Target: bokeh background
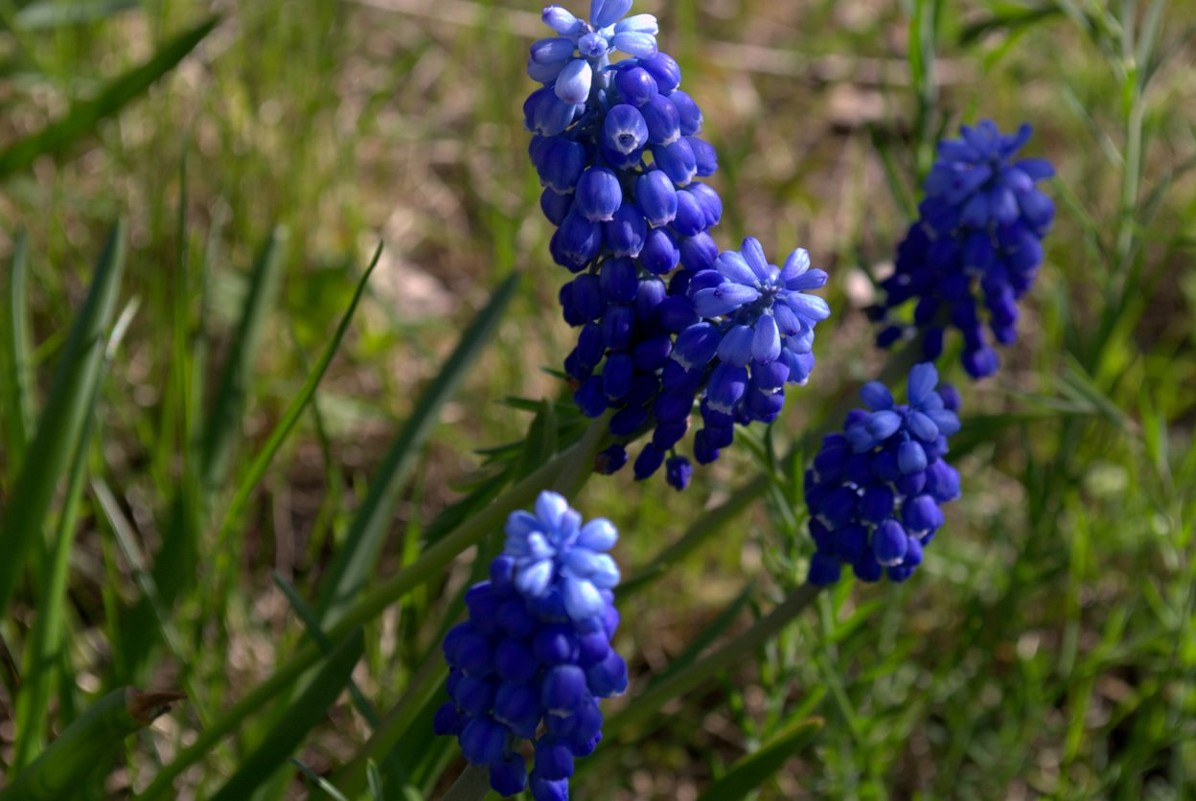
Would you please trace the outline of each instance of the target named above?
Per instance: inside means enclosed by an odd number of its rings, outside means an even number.
[[[720,158],[721,248],[755,235],[776,260],[800,245],[828,272],[833,318],[819,330],[817,371],[758,447],[736,447],[679,495],[658,478],[639,485],[626,473],[592,481],[576,503],[586,516],[608,515],[622,531],[618,557],[630,575],[768,461],[769,448],[843,415],[842,390],[875,375],[884,361],[864,312],[909,222],[936,136],[988,116],[1007,131],[1026,121],[1036,128],[1025,153],[1051,159],[1060,173],[1048,188],[1059,209],[1040,277],[998,377],[967,387],[958,456],[965,489],[917,575],[903,587],[844,582],[764,650],[622,741],[605,744],[573,785],[577,799],[694,799],[734,762],[798,719],[813,721],[805,743],[761,789],[759,798],[1186,799],[1196,793],[1196,596],[1192,538],[1196,512],[1196,235],[1196,3],[716,0],[644,3],[635,6],[660,18],[662,48],[676,57]],[[295,0],[99,2],[68,24],[39,8],[82,4],[0,1],[0,150],[56,119],[179,32],[217,13],[218,26],[176,69],[81,140],[4,177],[0,187],[0,263],[7,265],[18,228],[29,236],[33,336],[42,388],[113,220],[128,220],[129,258],[121,298],[141,301],[104,387],[91,472],[111,493],[149,559],[163,538],[163,508],[179,477],[171,339],[179,308],[199,318],[198,285],[177,280],[179,257],[208,262],[206,324],[213,366],[226,357],[254,254],[277,224],[289,229],[281,290],[257,356],[237,462],[251,459],[322,348],[379,241],[384,249],[352,328],[318,393],[319,420],[307,414],[262,481],[231,542],[205,535],[198,585],[175,609],[183,650],[155,660],[150,687],[196,686],[214,709],[240,697],[290,652],[302,631],[273,571],[311,595],[390,441],[464,327],[506,275],[523,273],[514,303],[437,426],[399,503],[375,574],[386,577],[412,558],[424,526],[484,471],[478,450],[520,439],[532,418],[505,398],[569,400],[554,370],[572,345],[555,298],[566,273],[552,264],[521,112],[527,44],[543,34],[537,4],[478,0]],[[634,693],[717,624],[736,631],[802,579],[810,546],[801,521],[799,477],[791,476],[625,605],[618,645],[632,668]],[[141,590],[91,484],[87,491],[70,574],[68,673],[59,695],[77,705],[105,687],[120,654],[117,620]],[[373,628],[356,680],[381,709],[400,697],[415,652],[443,615],[448,592],[432,586]],[[186,703],[134,742],[101,795],[129,798],[202,724]],[[366,730],[345,698],[298,756],[318,774],[347,761]],[[0,763],[5,761],[22,637],[36,604],[24,593],[0,629]],[[180,797],[201,797],[237,764],[237,740],[179,781]],[[911,70],[911,18],[938,11],[927,81]],[[325,797],[292,771],[278,785],[286,797]],[[0,446],[0,504],[16,470]],[[468,578],[468,556],[443,581],[454,590]],[[46,725],[56,731],[63,699]]]

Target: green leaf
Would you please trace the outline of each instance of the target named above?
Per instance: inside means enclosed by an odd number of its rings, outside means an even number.
[[[811,717],[793,722],[755,752],[747,755],[737,762],[732,769],[709,786],[705,792],[699,797],[699,801],[737,801],[757,789],[771,776],[780,770],[788,759],[810,744],[814,734],[825,724],[821,718]]]
[[[147,91],[152,84],[171,70],[207,36],[217,23],[217,18],[213,17],[167,42],[145,63],[128,71],[105,85],[96,97],[74,103],[64,118],[48,125],[40,131],[14,143],[0,153],[0,181],[29,166],[39,157],[45,155],[61,159],[77,141],[94,131],[100,121],[117,113],[126,105]]]
[[[378,264],[382,251],[380,243],[371,261],[356,288],[355,292],[336,329],[315,366],[309,373],[303,385],[287,406],[278,423],[240,481],[236,492],[227,507],[220,530],[222,542],[228,537],[242,510],[259,484],[273,458],[284,443],[308,405],[344,338],[372,273]]]
[[[107,764],[124,749],[124,739],[147,726],[156,718],[169,710],[170,704],[184,697],[177,692],[155,692],[145,693],[126,687],[112,692],[92,705],[70,725],[46,751],[26,769],[15,776],[6,788],[0,791],[0,801],[59,801],[70,796],[101,766]]]
[[[228,350],[228,356],[221,373],[212,407],[204,428],[201,461],[205,488],[211,493],[223,483],[234,446],[241,435],[243,413],[257,355],[267,319],[274,306],[282,271],[283,257],[288,239],[287,229],[279,227],[274,229],[257,257],[237,328]]]
[[[1020,5],[1004,4],[998,5],[992,14],[963,27],[959,36],[959,44],[966,48],[994,33],[1012,34],[1045,20],[1062,15],[1062,9],[1053,2],[1039,5]]]
[[[384,541],[395,505],[423,445],[436,423],[441,407],[453,394],[473,363],[492,338],[494,331],[516,288],[519,274],[513,274],[501,284],[485,307],[466,330],[439,375],[421,396],[408,420],[390,448],[324,581],[316,607],[323,627],[327,628],[339,621],[371,576],[377,563],[377,555]]]
[[[90,404],[99,382],[104,354],[104,333],[112,318],[124,265],[124,225],[118,223],[112,231],[98,263],[88,295],[71,328],[54,376],[31,448],[38,458],[25,460],[14,484],[8,505],[0,519],[0,549],[5,555],[0,561],[0,619],[15,590],[23,571],[27,551],[41,534],[55,493],[72,454],[76,452]]]
[[[32,370],[32,350],[26,286],[28,278],[27,237],[22,230],[15,238],[9,271],[9,276],[4,288],[2,326],[0,336],[0,370],[5,377],[0,405],[4,415],[3,426],[10,469],[14,474],[22,462],[34,420],[34,382]]]
[[[54,0],[40,0],[29,5],[16,14],[14,21],[17,27],[26,31],[45,30],[105,20],[121,12],[140,7],[140,0],[93,0],[93,2],[74,2],[66,3]]]
[[[257,787],[269,780],[277,768],[284,763],[301,744],[309,731],[325,719],[329,707],[334,703],[349,681],[353,669],[364,651],[364,637],[361,629],[357,629],[340,643],[326,661],[304,692],[294,699],[286,711],[265,735],[260,745],[250,754],[242,760],[239,769],[209,801],[245,801]]]

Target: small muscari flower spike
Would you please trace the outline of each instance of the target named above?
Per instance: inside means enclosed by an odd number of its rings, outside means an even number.
[[[601,518],[585,523],[560,494],[543,492],[531,512],[517,511],[507,519],[505,551],[490,564],[490,580],[476,584],[465,595],[469,618],[449,631],[442,645],[450,670],[447,686],[450,698],[437,712],[433,726],[439,735],[455,735],[467,761],[489,768],[491,788],[504,797],[529,789],[535,801],[560,801],[568,798],[568,781],[574,770],[574,760],[592,753],[600,740],[603,718],[597,700],[622,693],[627,687],[627,666],[609,642],[620,620],[611,593],[621,575],[608,552],[617,540],[617,531],[609,521]],[[530,741],[534,755],[531,773],[521,751],[522,741]]]
[[[890,323],[878,336],[878,344],[885,348],[916,330],[923,331],[923,357],[934,361],[942,352],[945,327],[953,326],[963,335],[962,363],[969,375],[977,379],[996,373],[1000,359],[984,333],[986,321],[993,340],[1005,346],[1016,341],[1016,323],[1019,316],[1018,300],[1029,290],[1044,255],[1041,241],[1053,221],[1054,204],[1035,184],[1055,174],[1049,162],[1038,158],[1013,159],[1032,133],[1030,125],[1022,125],[1015,134],[1002,134],[993,122],[986,119],[974,127],[961,126],[962,139],[940,142],[937,159],[926,179],[919,220],[913,224],[898,249],[894,273],[881,283],[886,295],[884,302],[873,309],[873,315]],[[913,327],[890,320],[890,311],[914,299]]]
[[[544,10],[544,20],[558,35],[532,44],[527,72],[543,85],[524,104],[526,126],[534,133],[528,150],[542,182],[541,209],[557,230],[549,243],[553,259],[576,276],[559,293],[565,320],[579,329],[577,344],[564,363],[579,410],[592,418],[611,410],[610,431],[619,443],[600,454],[596,469],[609,474],[632,462],[636,479],[644,479],[662,469],[671,486],[684,490],[693,475],[690,457],[679,452],[697,403],[705,425],[694,435],[693,455],[700,464],[713,461],[732,440],[733,424],[774,419],[783,404],[782,384],[803,382],[814,362],[808,348],[821,301],[789,300],[799,290],[784,283],[804,269],[799,263],[782,278],[759,257],[768,273],[743,285],[757,294],[737,307],[702,313],[695,306],[697,288],[714,288],[727,272],[715,262],[744,258],[720,253],[711,233],[723,215],[719,193],[701,180],[718,170],[715,149],[700,138],[702,110],[680,87],[682,73],[675,60],[656,48],[657,21],[650,15],[629,16],[630,0],[595,0],[587,22],[554,5]],[[742,348],[745,329],[759,339],[757,350],[777,356],[761,360]],[[632,460],[624,445],[648,430],[651,439]],[[805,287],[821,270],[794,279]],[[715,353],[724,334],[730,337],[724,354]],[[613,49],[629,56],[610,63]]]
[[[842,563],[850,565],[857,578],[872,583],[886,574],[891,581],[905,581],[922,561],[924,549],[944,521],[940,505],[960,496],[959,474],[945,461],[947,438],[959,430],[958,393],[948,385],[936,388],[938,376],[933,363],[916,364],[908,376],[908,404],[896,404],[890,390],[879,382],[867,383],[860,394],[868,408],[849,412],[843,433],[828,434],[805,477],[805,494],[810,516],[809,529],[817,550],[811,559],[808,580],[817,586],[839,581]]]

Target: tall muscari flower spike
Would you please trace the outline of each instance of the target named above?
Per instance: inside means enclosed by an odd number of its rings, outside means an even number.
[[[1002,134],[994,123],[986,119],[974,127],[961,126],[962,139],[940,142],[936,161],[926,179],[919,220],[912,225],[897,252],[895,272],[881,283],[887,298],[873,310],[876,317],[886,320],[891,310],[915,298],[914,328],[924,331],[923,357],[934,361],[942,352],[945,326],[954,326],[964,335],[963,366],[974,379],[996,373],[1000,359],[983,332],[986,321],[994,341],[1007,346],[1016,340],[1017,302],[1030,287],[1044,256],[1041,240],[1050,228],[1054,214],[1054,204],[1035,184],[1055,174],[1047,160],[1032,158],[1013,160],[1015,153],[1028,141],[1032,128],[1024,123],[1015,134]],[[911,327],[891,322],[878,336],[878,345],[887,347],[911,332]]]
[[[809,529],[816,547],[807,579],[813,584],[824,585],[839,581],[842,564],[849,564],[858,579],[876,581],[886,574],[892,581],[905,581],[922,561],[923,551],[944,521],[940,505],[960,496],[959,474],[943,459],[948,449],[947,438],[959,430],[959,394],[947,384],[936,389],[938,374],[932,363],[921,363],[912,368],[908,381],[908,404],[896,404],[889,389],[879,382],[868,382],[860,392],[868,410],[858,409],[848,413],[843,433],[828,434],[805,477],[805,494],[810,516]]]
[[[447,685],[450,698],[436,713],[434,725],[438,735],[455,735],[468,762],[488,767],[492,789],[508,797],[529,788],[535,801],[566,800],[575,759],[592,753],[600,740],[603,718],[597,700],[622,693],[627,687],[627,666],[609,642],[620,620],[611,593],[621,576],[608,552],[618,539],[612,523],[600,518],[587,522],[557,493],[542,492],[531,512],[517,511],[507,519],[505,549],[490,565],[490,579],[471,587],[465,598],[470,618],[449,631],[442,646],[450,669]],[[533,743],[534,759],[530,775],[520,747],[523,740]]]
[[[734,269],[718,265],[744,256],[720,252],[709,231],[721,220],[722,202],[715,190],[699,180],[718,170],[715,149],[699,137],[703,113],[691,97],[679,88],[682,73],[674,59],[656,49],[656,21],[650,14],[625,17],[631,0],[595,0],[586,22],[553,5],[544,11],[544,20],[559,35],[532,44],[527,71],[545,85],[531,94],[524,106],[526,126],[534,133],[528,150],[542,182],[541,209],[557,228],[549,247],[555,261],[576,275],[560,292],[565,321],[579,329],[577,345],[564,362],[581,412],[594,418],[611,409],[610,432],[622,443],[647,430],[653,434],[633,462],[636,478],[647,478],[663,466],[669,484],[683,490],[693,473],[688,456],[677,452],[697,402],[706,425],[694,439],[694,457],[705,464],[731,443],[733,423],[773,419],[783,403],[782,384],[803,382],[814,362],[809,352],[813,324],[826,315],[806,301],[787,300],[823,272],[812,269],[791,288],[776,269],[741,286],[758,294],[734,309],[696,300],[696,291],[725,283],[740,287]],[[611,473],[631,461],[622,444],[616,444],[599,455],[598,470]],[[779,349],[775,357],[760,359],[742,350],[743,330],[758,331],[761,353]],[[723,354],[701,349],[729,337]],[[610,54],[617,49],[628,57],[611,64]],[[762,252],[756,261],[768,271]],[[675,351],[685,343],[680,361]]]

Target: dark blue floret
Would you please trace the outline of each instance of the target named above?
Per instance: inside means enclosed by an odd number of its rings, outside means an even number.
[[[875,582],[884,575],[897,582],[907,579],[921,562],[924,548],[944,521],[940,505],[959,496],[959,474],[944,461],[947,438],[959,430],[958,393],[950,386],[937,387],[937,372],[932,363],[921,363],[911,370],[908,382],[908,404],[897,404],[888,388],[876,381],[865,385],[860,394],[867,407],[848,413],[843,432],[828,434],[805,476],[804,489],[810,516],[809,529],[816,547],[807,579],[818,586],[837,582],[843,564],[850,565],[858,579]]]
[[[592,752],[601,736],[602,716],[597,700],[622,692],[626,686],[626,665],[609,643],[618,621],[611,591],[620,579],[618,570],[608,553],[618,536],[610,522],[600,518],[584,524],[561,496],[546,491],[537,499],[534,512],[514,512],[507,521],[505,551],[491,564],[491,579],[474,586],[465,595],[470,618],[449,631],[442,646],[450,671],[447,687],[450,698],[435,714],[434,729],[440,735],[455,735],[468,762],[489,767],[490,786],[504,797],[530,787],[534,798],[566,798],[575,760]],[[534,740],[534,769],[530,772],[519,750],[519,740]]]
[[[1035,184],[1053,175],[1053,168],[1044,159],[1012,159],[1031,134],[1031,127],[1023,124],[1016,134],[1001,134],[993,122],[986,120],[974,127],[962,126],[961,139],[944,141],[939,146],[939,157],[927,177],[919,220],[914,223],[898,248],[894,274],[881,283],[887,297],[873,315],[889,323],[877,336],[878,346],[888,347],[917,330],[923,332],[923,355],[935,360],[942,351],[944,330],[948,325],[960,331],[964,342],[962,364],[973,379],[991,375],[999,368],[999,356],[984,333],[985,326],[996,343],[1007,345],[1015,342],[1019,300],[1030,287],[1044,255],[1041,243],[1055,216],[1053,203]],[[909,301],[916,301],[912,327],[892,320],[891,312]]]

